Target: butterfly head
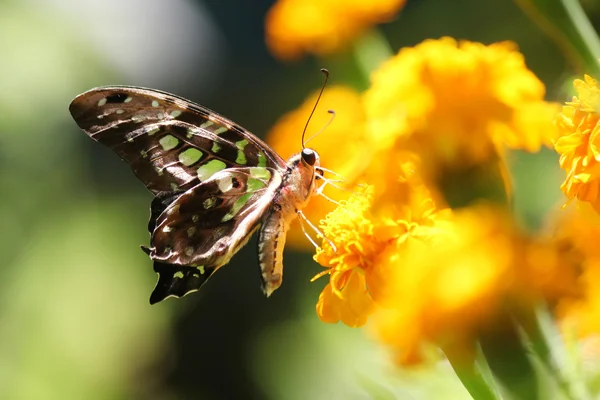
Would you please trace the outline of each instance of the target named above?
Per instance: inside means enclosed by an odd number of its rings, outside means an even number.
[[[317,178],[320,177],[320,159],[317,152],[309,148],[304,148],[301,152],[294,155],[287,162],[287,171],[284,177],[283,188],[283,197],[289,197],[288,204],[294,205],[294,209],[299,210],[303,208],[315,191]]]

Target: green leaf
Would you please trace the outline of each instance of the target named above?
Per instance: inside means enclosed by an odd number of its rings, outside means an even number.
[[[540,359],[550,376],[551,376],[565,396],[570,399],[585,400],[592,398],[583,381],[582,373],[577,370],[581,360],[573,354],[567,350],[564,340],[566,335],[561,335],[557,328],[552,315],[547,307],[538,307],[535,311],[535,315],[530,319],[535,323],[527,325],[526,333],[531,342],[531,348],[535,355]]]
[[[460,381],[467,390],[474,400],[500,400],[502,399],[496,389],[490,372],[485,363],[485,360],[471,359],[461,354],[456,349],[448,347],[443,350],[445,354]]]
[[[597,60],[600,56],[600,40],[592,25],[587,17],[578,0],[516,0],[517,4],[552,38],[565,54],[565,55],[579,70],[600,77],[600,64]]]
[[[539,378],[530,358],[525,340],[519,332],[519,328],[515,322],[510,316],[506,315],[493,331],[482,333],[479,337],[479,342],[484,356],[496,380],[502,386],[503,399],[523,399],[534,400],[543,398],[539,389]]]

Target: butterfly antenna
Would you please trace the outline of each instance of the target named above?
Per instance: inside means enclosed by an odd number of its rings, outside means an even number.
[[[331,115],[330,119],[322,129],[307,139],[304,145],[308,144],[311,140],[320,134],[327,129],[327,128],[333,121],[336,115],[335,111],[333,110],[328,110],[328,114],[329,112]]]
[[[320,71],[325,74],[325,78],[320,91],[317,99],[315,103],[307,121],[303,130],[302,137],[302,147],[304,150],[305,146],[305,142],[304,139],[307,128],[319,102],[329,78],[329,72],[327,69],[323,68]]]

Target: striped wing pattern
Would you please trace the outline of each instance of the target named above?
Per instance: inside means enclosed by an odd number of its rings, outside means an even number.
[[[70,105],[70,111],[77,124],[93,139],[109,147],[130,165],[137,177],[154,193],[184,191],[209,178],[213,173],[223,169],[239,166],[255,166],[285,169],[285,162],[262,141],[240,126],[203,107],[171,94],[149,89],[117,86],[92,89],[76,97]]]

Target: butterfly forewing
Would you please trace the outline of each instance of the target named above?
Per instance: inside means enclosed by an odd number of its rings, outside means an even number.
[[[76,97],[70,105],[71,114],[80,127],[92,138],[114,150],[120,157],[130,164],[135,174],[153,193],[184,191],[211,177],[217,171],[238,166],[256,166],[280,169],[285,168],[285,162],[263,142],[238,125],[201,106],[170,94],[148,89],[116,86],[93,89]]]

